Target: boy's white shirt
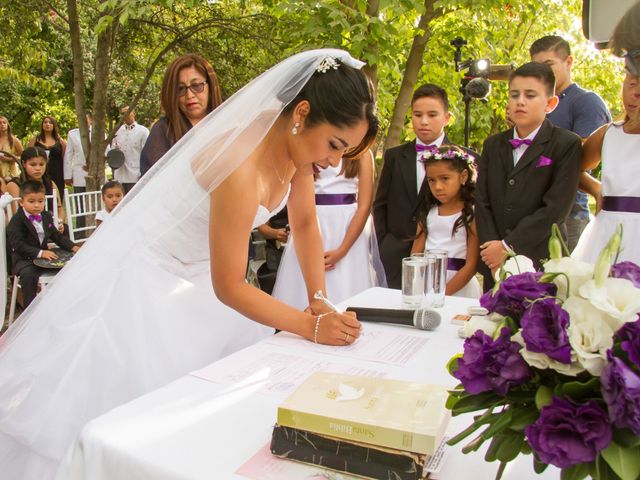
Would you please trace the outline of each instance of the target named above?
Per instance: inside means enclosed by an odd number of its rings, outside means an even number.
[[[416,152],[416,161],[417,183],[417,189],[418,193],[419,193],[426,174],[424,166],[420,159],[421,157],[421,152]],[[428,145],[433,145],[439,148],[442,144],[445,136],[444,130],[439,137]],[[416,137],[416,145],[422,145],[427,146],[427,145]]]
[[[526,150],[530,146],[523,144],[518,147],[513,149],[514,162],[514,166],[516,165]],[[533,141],[535,137],[541,128],[542,124],[541,123],[538,127],[527,136],[523,138],[519,137],[517,133],[517,129],[515,128],[512,130],[514,131],[513,136],[514,139],[526,140],[527,139]]]

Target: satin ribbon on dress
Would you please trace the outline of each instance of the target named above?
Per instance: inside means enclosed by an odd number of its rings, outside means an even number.
[[[637,213],[640,213],[640,197],[618,196],[605,196],[603,199],[603,204],[602,209],[607,211]]]
[[[356,194],[348,194],[315,194],[316,205],[348,205],[356,203],[357,199]]]

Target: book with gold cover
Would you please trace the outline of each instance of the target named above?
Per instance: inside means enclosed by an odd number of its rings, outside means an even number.
[[[426,455],[433,455],[444,435],[450,416],[445,404],[447,397],[447,388],[443,386],[377,378],[320,372],[313,374],[279,406],[277,424],[342,439]]]

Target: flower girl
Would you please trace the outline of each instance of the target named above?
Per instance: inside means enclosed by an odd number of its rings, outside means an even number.
[[[385,285],[383,269],[379,259],[375,235],[370,218],[370,212],[373,195],[374,171],[372,154],[369,150],[361,158],[352,160],[343,159],[338,166],[318,171],[315,176],[316,207],[318,220],[323,241],[327,295],[333,302],[339,302],[373,286]],[[305,290],[297,255],[304,253],[296,251],[302,246],[294,247],[294,238],[290,236],[281,262],[273,292],[274,297],[294,307],[303,308],[309,303],[309,296],[314,294]]]
[[[640,87],[640,81],[638,76],[628,72],[624,80],[622,95],[625,112],[625,119],[602,127],[589,137],[584,146],[581,168],[584,170],[593,169],[602,161],[601,183],[591,177],[585,170],[582,173],[579,187],[596,197],[596,217],[584,231],[572,256],[593,264],[620,222],[623,226],[622,247],[617,261],[631,261],[640,265],[640,184],[637,180],[640,176]]]
[[[448,268],[446,294],[466,297],[479,298],[481,294],[480,284],[475,277],[479,253],[478,240],[474,217],[475,170],[472,157],[456,146],[446,145],[424,153],[422,157],[426,172],[426,178],[429,188],[424,202],[420,207],[419,219],[416,236],[412,248],[412,253],[421,253],[428,249],[439,249],[446,250],[448,255]]]

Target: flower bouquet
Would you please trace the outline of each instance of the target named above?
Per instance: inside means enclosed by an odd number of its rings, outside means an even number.
[[[454,415],[480,411],[470,426],[447,442],[452,445],[480,431],[463,449],[464,454],[475,451],[486,441],[490,441],[484,460],[500,462],[497,478],[501,476],[507,463],[521,454],[533,454],[533,469],[540,474],[550,463],[562,469],[561,479],[568,480],[586,478],[635,480],[640,478],[640,310],[640,267],[630,262],[615,263],[620,247],[622,232],[620,226],[601,254],[595,266],[561,255],[566,248],[555,225],[550,241],[550,259],[544,265],[544,272],[518,271],[519,257],[509,259],[503,267],[496,287],[481,298],[479,303],[491,313],[465,341],[463,354],[456,355],[448,364],[449,372],[462,383],[449,393],[448,406]]]

